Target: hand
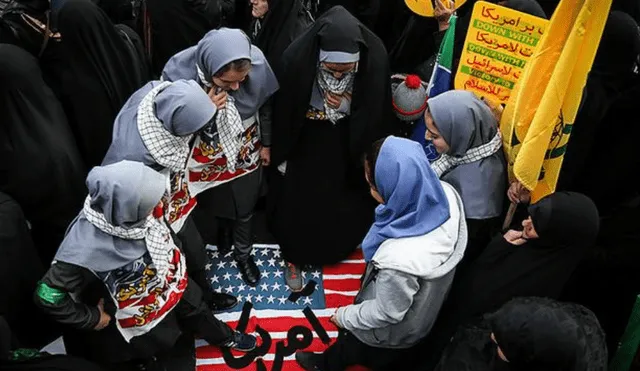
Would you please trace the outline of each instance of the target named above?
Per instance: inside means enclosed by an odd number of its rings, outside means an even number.
[[[111,316],[104,311],[104,299],[100,299],[100,300],[97,305],[98,308],[100,313],[100,319],[98,323],[94,328],[94,330],[98,331],[103,329],[108,326],[111,320]]]
[[[260,151],[260,157],[262,161],[263,166],[269,166],[271,161],[270,154],[271,152],[269,147],[262,147],[262,149]]]
[[[501,104],[497,104],[489,100],[485,99],[485,97],[481,97],[480,99],[488,106],[496,119],[498,123],[500,123],[504,108]]]
[[[216,88],[215,87],[211,89],[210,90],[208,94],[211,100],[217,108],[218,110],[222,109],[226,107],[227,97],[227,92],[225,91],[221,91],[220,93],[216,94],[215,92]]]
[[[518,246],[522,245],[528,241],[522,237],[523,235],[523,231],[510,230],[502,237],[504,237],[506,241],[514,245]]]
[[[335,314],[330,317],[330,322],[334,324],[336,327],[341,328],[343,328],[342,327],[337,320],[337,311]]]
[[[507,193],[509,200],[514,203],[526,203],[530,202],[531,195],[529,190],[527,190],[520,182],[516,181],[511,184]]]
[[[341,106],[342,96],[333,94],[331,93],[326,93],[325,96],[326,101],[329,107],[334,108],[332,109],[337,109]]]
[[[449,27],[449,20],[451,16],[455,11],[455,4],[453,0],[435,0],[434,16],[438,22],[440,31],[446,31]]]

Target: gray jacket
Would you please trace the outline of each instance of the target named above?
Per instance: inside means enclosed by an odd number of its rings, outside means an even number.
[[[364,343],[371,346],[386,348],[409,348],[428,334],[435,321],[452,283],[456,266],[462,258],[467,244],[467,231],[463,205],[459,195],[449,184],[442,182],[450,207],[450,218],[437,229],[425,235],[413,237],[387,240],[377,250],[367,268],[361,289],[356,297],[355,304],[339,308],[336,314],[337,322]]]

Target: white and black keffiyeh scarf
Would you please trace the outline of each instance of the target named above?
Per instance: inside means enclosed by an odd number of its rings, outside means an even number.
[[[239,154],[242,147],[242,135],[245,131],[242,123],[242,119],[234,103],[235,99],[228,94],[225,108],[218,110],[214,120],[215,127],[211,124],[207,125],[202,132],[204,138],[211,145],[216,131],[217,131],[221,146],[227,160],[227,167],[230,172],[235,172]],[[200,81],[203,85],[209,88],[213,88],[213,85],[207,81],[202,70],[196,65],[197,70]]]
[[[192,136],[180,137],[174,135],[167,130],[156,116],[154,105],[154,99],[161,91],[171,84],[171,82],[164,82],[151,90],[142,100],[138,107],[137,114],[137,121],[138,129],[144,144],[154,161],[166,168],[174,172],[178,172],[185,171],[187,162],[190,152],[190,148],[189,143]]]
[[[351,72],[346,74],[340,79],[335,78],[329,71],[325,71],[321,69],[317,75],[317,81],[320,88],[326,93],[331,93],[337,95],[341,95],[347,92],[352,92],[355,77],[355,73]],[[339,120],[348,115],[339,111],[329,106],[325,98],[324,100],[324,109],[328,119],[334,124]]]
[[[150,215],[142,226],[133,228],[127,228],[112,225],[105,219],[104,215],[91,208],[91,199],[89,195],[85,200],[83,211],[86,218],[91,224],[106,234],[126,240],[144,240],[152,261],[157,271],[158,277],[163,280],[163,284],[166,285],[166,278],[169,271],[174,249],[176,248],[169,229],[163,222]]]
[[[457,166],[474,162],[488,157],[496,153],[502,146],[502,140],[499,130],[498,133],[487,143],[477,147],[469,149],[463,157],[454,157],[446,154],[442,154],[439,159],[430,164],[433,170],[434,170],[438,177],[440,177],[449,170]]]

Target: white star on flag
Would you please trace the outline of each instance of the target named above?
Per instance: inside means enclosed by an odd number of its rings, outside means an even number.
[[[222,287],[219,286],[215,288],[214,291],[218,293],[222,293]]]
[[[261,274],[261,278],[266,278],[268,279],[269,277],[269,273],[271,272],[266,271],[262,271]]]
[[[257,291],[256,287],[250,286],[249,289],[251,291]]]
[[[282,271],[278,270],[273,272],[274,274],[274,278],[278,278],[282,277],[283,273]]]
[[[226,265],[227,264],[223,261],[219,262],[217,265],[218,269],[224,269]]]
[[[230,262],[230,267],[237,268],[237,262],[234,260]]]
[[[232,256],[233,252],[234,251],[231,251],[227,253],[223,256],[226,258],[228,258]]]
[[[275,282],[272,286],[272,290],[277,291],[275,290],[280,290],[281,285],[277,282]]]
[[[269,288],[267,283],[262,283],[260,286],[262,291],[269,291]]]
[[[242,279],[242,275],[241,273],[237,273],[235,276],[235,278],[239,280]]]
[[[205,266],[205,270],[209,271],[210,269],[211,271],[212,265],[211,263],[207,263]]]
[[[280,261],[279,264],[281,267],[285,267],[286,265],[284,261]]]
[[[269,251],[267,250],[269,249],[261,249],[261,256],[268,256]]]
[[[264,261],[261,260],[261,259],[257,259],[259,260],[256,260],[256,265],[262,267],[264,262]]]
[[[219,255],[218,251],[213,251],[212,253],[211,251],[211,256],[212,260],[214,258],[218,258],[219,256]]]
[[[318,271],[315,271],[311,273],[313,277],[314,278],[318,279],[320,278],[320,274],[322,274]]]
[[[252,256],[256,256],[256,250],[255,248],[251,250],[250,255]]]
[[[224,280],[230,280],[231,278],[231,274],[229,274],[228,272],[223,275]]]
[[[210,280],[211,282],[211,284],[216,283],[220,282],[219,281],[219,277],[217,275],[213,275]]]
[[[269,265],[269,266],[273,266],[275,267],[276,260],[272,258],[267,261]]]
[[[243,284],[245,283],[241,283],[238,287],[238,292],[243,291],[246,287],[247,286]]]
[[[274,296],[270,295],[269,296],[268,298],[267,296],[267,303],[274,303],[274,302],[276,298]]]
[[[274,252],[273,250],[273,254],[275,258],[280,258],[280,254],[281,254],[279,250],[275,250]]]
[[[245,298],[247,302],[252,302],[253,296],[251,294],[247,294]]]
[[[230,285],[231,286],[226,287],[225,290],[228,293],[233,293],[233,289],[234,287]]]
[[[242,296],[244,295],[239,294],[241,295],[237,295],[237,301],[240,302],[242,301],[244,297]]]
[[[307,275],[305,271],[302,271],[302,275],[304,279],[305,277],[306,279]]]
[[[287,298],[283,296],[277,299],[279,300],[281,305],[284,305],[286,302]]]
[[[255,298],[256,302],[262,302],[262,301],[264,297],[261,295],[257,295]]]
[[[305,297],[303,301],[303,304],[306,305],[311,305],[312,303],[312,298],[310,297]]]

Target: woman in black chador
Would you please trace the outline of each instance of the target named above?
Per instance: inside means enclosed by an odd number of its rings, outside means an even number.
[[[363,176],[361,154],[374,140],[391,133],[386,125],[391,122],[390,77],[386,51],[380,39],[341,6],[329,10],[287,48],[276,71],[281,87],[274,105],[272,163],[276,169],[271,193],[272,230],[289,265],[285,275],[293,291],[303,286],[297,266],[328,264],[340,261],[356,248],[368,230],[373,218],[374,204],[371,200]]]

